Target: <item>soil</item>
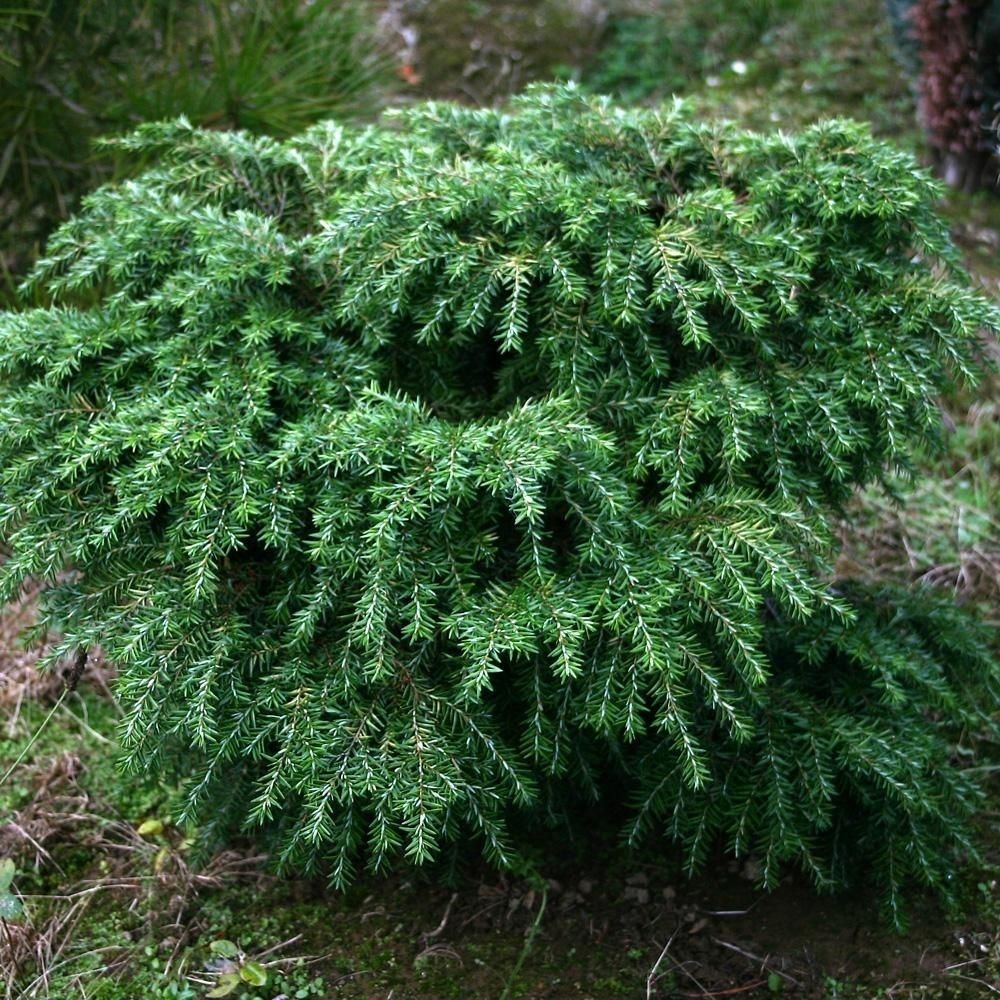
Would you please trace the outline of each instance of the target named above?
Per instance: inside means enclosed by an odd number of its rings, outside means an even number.
[[[398,74],[404,85],[404,97],[450,99],[477,104],[497,104],[535,79],[550,78],[563,70],[585,64],[595,52],[607,14],[607,4],[594,0],[508,0],[502,4],[463,0],[390,0],[383,4],[382,32],[398,56]]]
[[[973,997],[989,993],[1000,955],[990,929],[947,918],[930,900],[914,901],[912,930],[904,937],[889,930],[879,914],[877,900],[865,891],[822,898],[793,876],[769,895],[753,888],[753,865],[723,861],[690,883],[672,876],[669,865],[638,865],[626,873],[618,863],[571,866],[563,879],[550,879],[544,888],[485,874],[455,892],[413,876],[358,885],[347,896],[332,896],[323,886],[277,883],[268,907],[317,906],[305,942],[321,953],[333,947],[343,957],[327,970],[327,983],[337,983],[331,996],[365,998],[558,998],[765,996],[777,993],[798,997],[875,996]],[[512,975],[526,949],[520,973]]]

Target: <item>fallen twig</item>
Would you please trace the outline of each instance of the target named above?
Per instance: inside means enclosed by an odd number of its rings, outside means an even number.
[[[438,937],[444,930],[447,924],[451,910],[458,897],[458,893],[453,893],[449,900],[439,924],[433,931],[423,932],[420,936],[421,948],[426,949],[429,942]]]
[[[748,951],[732,943],[724,941],[713,936],[711,940],[715,943],[739,954],[751,961],[759,963],[761,968],[774,973],[800,988],[802,987],[802,983],[789,974],[775,967],[769,965],[769,957],[763,958]]]
[[[973,982],[984,987],[993,993],[1000,995],[1000,989],[990,984],[984,980],[958,974],[956,974],[956,978],[960,978],[967,981]]]
[[[766,980],[757,980],[741,986],[718,991],[704,991],[700,994],[688,993],[682,993],[681,996],[687,998],[718,997],[728,996],[746,992],[750,990],[758,988],[766,983]]]

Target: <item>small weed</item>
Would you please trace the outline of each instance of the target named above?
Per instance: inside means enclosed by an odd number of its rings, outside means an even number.
[[[13,879],[16,873],[16,866],[12,859],[5,858],[0,861],[0,920],[14,920],[20,918],[23,913],[23,905],[19,896],[13,891],[12,886]]]
[[[233,942],[227,939],[218,939],[211,942],[209,949],[213,957],[208,963],[207,968],[214,978],[214,983],[208,983],[213,987],[205,994],[206,998],[219,998],[229,996],[245,985],[253,987],[262,987],[267,985],[269,977],[267,970],[260,962],[251,958]]]

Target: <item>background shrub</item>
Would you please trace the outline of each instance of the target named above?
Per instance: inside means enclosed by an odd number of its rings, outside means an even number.
[[[706,75],[721,72],[733,58],[747,56],[769,31],[791,20],[803,6],[798,0],[734,0],[642,2],[614,4],[607,22],[603,48],[585,75],[586,85],[595,92],[610,93],[626,101],[641,100],[655,94],[688,93],[698,87]]]
[[[284,864],[349,880],[360,857],[376,869],[401,856],[419,864],[470,833],[496,865],[516,864],[530,822],[576,822],[585,809],[628,807],[627,838],[673,837],[695,867],[718,837],[737,853],[758,852],[767,886],[793,861],[826,887],[874,869],[891,906],[911,878],[945,888],[976,790],[949,762],[948,728],[982,719],[996,701],[995,670],[968,617],[928,593],[864,589],[832,580],[830,520],[858,485],[901,467],[940,430],[935,395],[958,376],[975,376],[977,331],[997,315],[968,286],[932,204],[939,188],[911,160],[847,121],[819,124],[790,139],[695,122],[684,105],[630,112],[570,89],[539,88],[502,113],[434,104],[401,113],[388,129],[322,124],[287,142],[199,130],[184,122],[144,127],[118,145],[162,162],[136,180],[98,191],[53,238],[30,283],[55,303],[0,318],[2,531],[14,553],[2,570],[7,595],[29,574],[47,577],[46,618],[63,632],[56,655],[100,643],[121,669],[122,737],[133,768],[176,767],[188,775],[188,813],[212,826],[264,827]]]
[[[177,2],[173,0],[28,0],[0,9],[0,220],[6,234],[3,269],[8,274],[22,274],[50,229],[76,208],[80,195],[108,178],[114,165],[107,157],[93,157],[94,138],[132,128],[143,121],[186,115],[195,122],[213,128],[242,128],[273,135],[288,135],[325,116],[373,112],[385,73],[365,4],[359,0],[327,0],[306,4],[296,0],[262,0]]]

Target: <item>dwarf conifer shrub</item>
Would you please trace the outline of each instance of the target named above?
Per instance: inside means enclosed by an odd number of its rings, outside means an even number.
[[[535,88],[505,112],[433,104],[401,112],[389,128],[318,126],[287,142],[193,129],[183,121],[143,127],[120,143],[162,163],[136,180],[99,190],[53,238],[29,285],[53,303],[0,318],[0,531],[14,552],[1,573],[8,596],[30,575],[51,579],[45,606],[66,655],[99,643],[119,666],[123,745],[133,768],[181,767],[192,818],[267,830],[283,863],[349,881],[358,863],[423,862],[459,838],[475,837],[494,864],[514,864],[532,820],[628,806],[628,839],[675,838],[694,867],[715,842],[759,856],[767,885],[791,861],[826,887],[872,866],[891,898],[911,878],[944,885],[976,796],[971,782],[949,763],[948,727],[981,723],[995,696],[993,667],[967,617],[931,595],[868,590],[832,579],[830,520],[857,486],[910,463],[914,450],[939,434],[935,395],[957,377],[975,375],[976,332],[997,316],[966,284],[932,203],[939,189],[910,159],[847,121],[819,124],[792,138],[697,122],[683,105],[634,112],[565,88]]]

